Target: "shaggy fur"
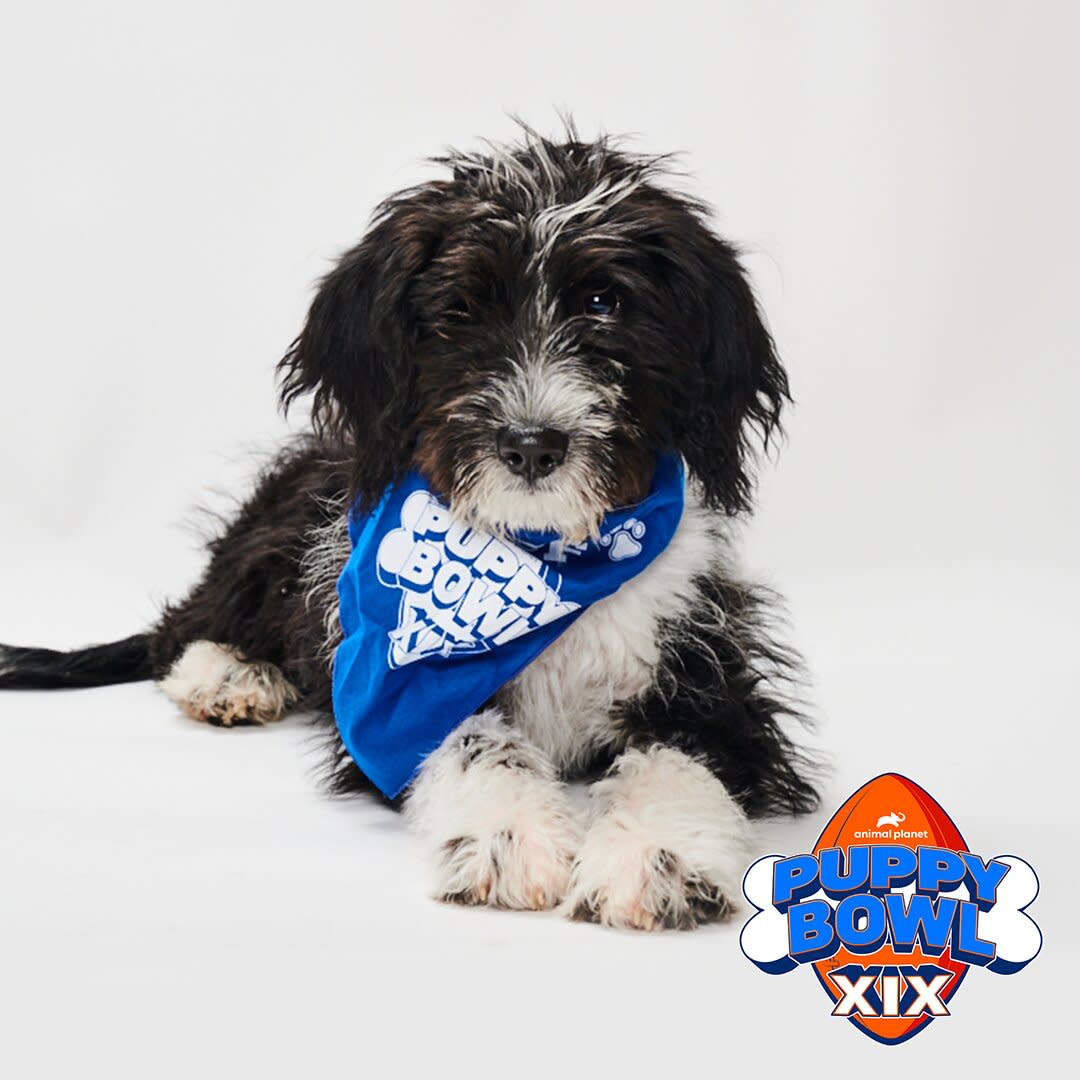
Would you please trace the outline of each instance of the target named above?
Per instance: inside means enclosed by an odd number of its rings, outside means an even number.
[[[282,451],[232,522],[212,544],[204,579],[142,636],[72,654],[0,647],[0,687],[87,685],[149,677],[196,719],[227,725],[275,720],[294,704],[315,714],[331,741],[329,784],[338,793],[370,788],[338,739],[331,712],[329,665],[340,638],[334,585],[349,552],[344,513],[351,504],[367,509],[408,469],[418,467],[461,519],[491,532],[550,528],[572,541],[596,535],[603,514],[645,495],[658,451],[680,453],[688,473],[686,512],[669,546],[646,570],[582,615],[556,642],[432,755],[405,797],[410,824],[430,852],[436,895],[454,901],[532,908],[562,904],[569,915],[632,928],[683,927],[727,916],[735,904],[749,843],[747,815],[804,811],[815,802],[803,758],[787,735],[785,687],[796,668],[794,657],[770,637],[767,594],[740,581],[732,568],[728,520],[750,507],[753,443],[769,443],[789,394],[785,376],[734,249],[710,229],[704,207],[662,185],[663,160],[632,155],[609,140],[552,142],[527,131],[522,144],[442,157],[448,175],[391,197],[378,210],[366,235],[321,282],[302,331],[281,362],[283,403],[311,395],[313,432]],[[586,810],[576,809],[564,782],[605,769]]]

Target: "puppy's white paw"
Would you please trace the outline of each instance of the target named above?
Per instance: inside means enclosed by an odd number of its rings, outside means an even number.
[[[581,828],[573,807],[543,755],[492,721],[492,714],[483,714],[469,722],[427,761],[409,796],[405,811],[412,826],[428,847],[435,866],[435,895],[444,901],[518,909],[543,909],[557,906],[567,889],[571,865],[581,840]]]
[[[715,776],[701,763],[675,749],[658,746],[645,751],[626,751],[606,778],[592,788],[593,816],[574,867],[563,908],[570,917],[631,929],[691,928],[701,923],[725,919],[733,913],[749,851],[748,825],[744,814]]]
[[[467,904],[485,904],[503,908],[540,910],[557,906],[566,890],[576,845],[569,819],[561,808],[548,807],[537,813],[519,814],[501,830],[451,838],[443,843],[437,866],[437,895],[445,901]]]
[[[276,666],[268,663],[248,662],[236,648],[207,641],[192,642],[159,683],[160,689],[194,719],[225,727],[249,724],[263,724],[279,720],[289,706],[297,700],[297,691]]]

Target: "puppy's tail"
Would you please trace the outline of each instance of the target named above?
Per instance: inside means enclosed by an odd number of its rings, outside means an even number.
[[[150,634],[138,634],[116,642],[68,651],[0,645],[0,689],[51,689],[93,687],[151,679]]]

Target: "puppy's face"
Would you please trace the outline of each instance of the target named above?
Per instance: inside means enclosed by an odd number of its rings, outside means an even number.
[[[785,379],[733,251],[707,228],[698,206],[655,185],[656,163],[619,153],[605,143],[557,145],[532,138],[522,147],[446,159],[454,177],[405,192],[384,204],[365,240],[325,279],[301,335],[285,359],[285,399],[313,389],[315,422],[346,442],[355,455],[354,485],[361,501],[371,503],[407,468],[416,466],[461,516],[486,529],[551,529],[576,540],[595,533],[603,514],[646,495],[658,451],[679,451],[709,500],[733,512],[744,506],[750,487],[745,465],[746,425],[756,423],[767,436],[786,393]]]
[[[581,192],[568,187],[540,208],[513,192],[494,204],[479,190],[464,199],[445,231],[437,254],[415,278],[411,299],[417,337],[413,360],[416,380],[415,461],[437,490],[446,492],[457,512],[488,527],[551,528],[579,538],[595,530],[605,511],[640,500],[648,489],[656,448],[665,442],[664,417],[653,415],[678,378],[677,353],[664,330],[680,321],[676,297],[660,286],[643,237],[638,237],[630,183],[620,191],[600,179]]]

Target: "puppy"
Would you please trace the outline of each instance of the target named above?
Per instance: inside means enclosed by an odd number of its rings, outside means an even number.
[[[337,734],[332,713],[331,664],[341,639],[336,582],[350,555],[347,514],[368,512],[409,470],[418,470],[458,520],[497,536],[528,529],[555,532],[570,544],[596,536],[605,515],[647,495],[660,453],[678,455],[687,476],[682,515],[669,543],[648,567],[588,609],[428,756],[398,803],[428,850],[441,899],[521,909],[560,906],[569,916],[623,928],[688,928],[731,912],[749,854],[749,816],[808,810],[815,799],[805,759],[785,728],[794,713],[784,696],[796,659],[767,632],[769,597],[736,575],[729,538],[731,520],[750,509],[753,444],[768,445],[788,398],[787,380],[734,249],[711,230],[703,206],[663,186],[663,160],[633,155],[609,139],[550,141],[526,130],[521,143],[437,158],[446,175],[393,196],[380,206],[366,235],[321,282],[302,331],[280,363],[283,405],[310,394],[313,431],[282,451],[230,525],[211,544],[206,576],[146,634],[73,653],[8,647],[0,651],[0,687],[86,686],[150,678],[193,719],[221,726],[273,722],[294,706],[315,714],[332,742],[328,785],[338,794],[371,789]],[[592,778],[584,810],[569,797],[565,782]]]

